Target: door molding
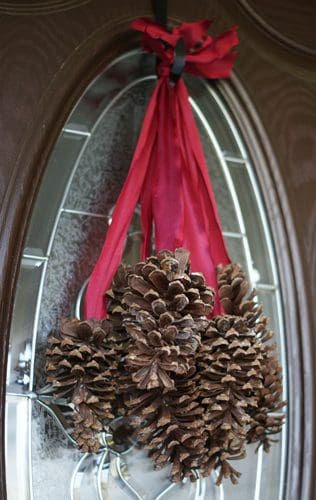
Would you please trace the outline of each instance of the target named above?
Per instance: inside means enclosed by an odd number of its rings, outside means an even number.
[[[312,338],[310,334],[312,327],[306,305],[308,301],[297,236],[293,230],[294,224],[288,198],[278,162],[265,129],[254,106],[237,75],[233,75],[231,81],[220,81],[220,88],[230,107],[246,141],[261,188],[273,237],[273,241],[277,258],[284,309],[284,316],[288,371],[289,416],[288,421],[288,457],[286,469],[285,498],[289,500],[309,498],[312,479],[306,469],[304,457],[313,455],[313,441],[311,437],[315,434],[313,416],[313,396],[315,389],[315,373],[312,355]]]

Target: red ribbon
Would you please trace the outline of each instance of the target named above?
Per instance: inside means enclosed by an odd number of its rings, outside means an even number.
[[[230,262],[223,237],[207,167],[188,97],[187,89],[182,79],[178,78],[174,84],[170,83],[170,74],[175,55],[175,48],[179,38],[183,38],[186,50],[184,72],[209,78],[225,78],[230,76],[236,52],[230,51],[238,42],[236,26],[213,40],[207,33],[211,21],[204,21],[182,24],[169,32],[160,25],[147,19],[139,18],[132,23],[132,28],[144,32],[142,45],[145,50],[155,53],[159,58],[158,71],[159,79],[150,100],[128,175],[117,202],[101,254],[91,276],[85,298],[85,318],[106,318],[106,302],[103,294],[110,288],[113,277],[121,261],[127,232],[136,206],[139,200],[141,204],[141,220],[143,235],[141,258],[145,259],[149,255],[153,226],[156,251],[166,248],[173,250],[178,247],[187,248],[190,252],[192,270],[203,272],[208,284],[217,291],[216,266]],[[213,314],[220,312],[218,297]]]

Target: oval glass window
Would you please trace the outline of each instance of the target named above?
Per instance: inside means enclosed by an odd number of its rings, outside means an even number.
[[[155,83],[154,57],[138,51],[132,51],[113,61],[89,87],[71,114],[55,146],[41,186],[33,213],[21,264],[13,316],[7,379],[6,436],[7,487],[9,500],[32,499],[121,499],[136,498],[153,499],[200,498],[272,500],[282,499],[285,476],[287,440],[286,425],[279,440],[267,455],[248,446],[247,459],[240,461],[237,468],[243,473],[236,488],[227,481],[220,487],[214,486],[214,477],[179,486],[169,482],[167,470],[155,471],[145,453],[133,447],[121,455],[113,453],[81,454],[63,427],[63,415],[52,411],[45,397],[38,398],[38,391],[45,385],[44,356],[49,332],[56,327],[59,318],[79,313],[80,293],[98,257],[111,217],[111,213],[127,173],[146,107]],[[253,286],[257,289],[277,336],[280,357],[286,380],[286,359],[282,315],[282,304],[272,240],[264,206],[255,173],[244,142],[218,88],[201,79],[187,77],[186,81],[206,157],[224,232],[231,258],[243,265]],[[137,262],[141,236],[138,216],[136,212],[125,247],[125,259],[130,262]]]

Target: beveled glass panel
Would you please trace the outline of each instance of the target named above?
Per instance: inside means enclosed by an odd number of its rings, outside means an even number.
[[[7,496],[9,500],[29,500],[31,496],[32,482],[31,484],[30,467],[31,465],[29,461],[30,457],[29,453],[30,445],[30,412],[31,402],[28,397],[7,395],[6,400],[6,409],[5,416],[6,434],[5,438],[6,450],[6,476]]]
[[[29,390],[32,354],[33,338],[33,331],[36,313],[38,293],[43,271],[45,267],[45,261],[24,258],[20,270],[13,313],[12,328],[14,332],[14,341],[10,342],[8,358],[8,366],[7,391],[14,393],[22,393]]]
[[[68,120],[65,127],[71,129],[76,128],[91,131],[109,103],[116,99],[122,90],[129,86],[134,84],[135,79],[140,80],[150,75],[155,78],[155,59],[151,54],[145,53],[140,50],[134,50],[115,60],[115,63],[110,64],[106,70],[98,77],[92,83],[78,103]]]
[[[258,471],[258,456],[255,452],[256,446],[252,444],[247,446],[246,450],[247,452],[247,458],[242,460],[236,460],[231,462],[232,466],[241,473],[241,477],[238,480],[238,486],[234,485],[229,481],[225,481],[223,485],[224,494],[224,498],[238,500],[246,500],[255,498],[256,484],[256,479]]]
[[[259,303],[262,303],[264,308],[264,313],[270,318],[269,325],[270,327],[275,333],[274,341],[276,342],[279,349],[281,340],[280,337],[280,330],[281,326],[279,322],[277,303],[276,292],[272,290],[261,289],[259,284],[257,290]]]
[[[115,203],[126,177],[131,161],[145,111],[146,106],[154,86],[154,80],[140,82],[129,89],[105,112],[97,124],[80,160],[73,179],[64,207],[67,208],[101,214],[107,214]]]
[[[50,161],[47,167],[35,205],[26,241],[26,247],[42,251],[45,256],[49,241],[58,211],[61,206],[67,183],[87,139],[85,136],[76,135],[67,133],[62,133],[57,143]]]
[[[258,277],[260,282],[269,284],[273,284],[274,280],[266,238],[261,215],[259,211],[258,205],[249,176],[247,170],[243,165],[237,164],[237,166],[227,163],[230,167],[230,171],[238,197],[249,239],[249,244],[254,268],[258,271],[259,275]]]
[[[277,442],[273,443],[269,452],[269,453],[262,453],[262,480],[260,484],[260,500],[279,500],[283,497],[280,494],[280,485],[284,481],[283,470],[280,471],[280,463],[282,463],[282,448],[284,445],[283,441],[286,439],[286,435],[287,429],[285,428],[276,438]],[[276,470],[281,472],[278,474],[275,473]]]
[[[33,487],[33,500],[42,500],[49,497],[51,500],[60,499],[67,500],[71,498],[71,481],[76,467],[82,455],[69,441],[60,429],[50,414],[38,403],[34,401],[32,411],[31,436],[31,447]],[[28,497],[19,497],[19,500],[23,499]],[[90,497],[85,497],[90,500]]]
[[[185,80],[188,86],[189,92],[191,97],[198,102],[201,109],[214,133],[223,153],[242,158],[242,153],[234,135],[226,119],[216,101],[217,90],[214,82],[210,81],[207,84],[204,80],[189,75],[185,75]]]
[[[70,489],[73,496],[74,500],[83,500],[87,499],[92,500],[99,500],[97,482],[98,468],[98,464],[99,460],[102,455],[90,454],[86,454],[81,456],[80,466],[72,476],[72,480],[70,484]]]
[[[124,455],[121,460],[119,466],[123,477],[134,490],[143,497],[147,497],[148,499],[153,499],[170,486],[170,481],[168,477],[170,466],[157,472],[153,469],[152,465],[148,459],[146,451],[134,447],[131,451]],[[110,471],[111,480],[119,485],[120,482],[120,489],[125,491],[125,495],[128,490],[128,486],[123,487],[122,480],[121,481],[116,457],[112,455]],[[109,495],[110,497],[111,490],[109,486]]]
[[[250,282],[249,264],[247,261],[247,255],[246,257],[244,242],[242,237],[233,237],[227,236],[225,239],[229,255],[232,261],[240,264],[247,275]]]
[[[232,195],[226,180],[221,163],[220,159],[215,149],[210,136],[207,130],[196,113],[194,115],[198,129],[205,157],[208,167],[211,181],[220,219],[223,230],[231,232],[240,232],[240,228],[235,209],[232,198]]]

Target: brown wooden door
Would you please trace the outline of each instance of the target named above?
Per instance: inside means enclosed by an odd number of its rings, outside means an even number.
[[[315,285],[316,281],[315,238],[316,211],[315,207],[316,109],[316,8],[311,0],[298,3],[281,1],[264,3],[253,0],[230,0],[224,3],[200,1],[194,2],[171,0],[168,6],[169,18],[171,22],[216,17],[218,30],[238,23],[241,42],[234,76],[231,82],[223,84],[223,93],[227,96],[256,165],[274,238],[284,304],[288,362],[290,411],[286,498],[294,500],[314,498],[313,466],[315,453],[314,412],[314,369]],[[32,211],[50,154],[60,131],[74,105],[90,82],[113,59],[136,45],[139,38],[129,30],[129,23],[136,16],[152,16],[150,1],[124,1],[80,0],[12,2],[0,2],[0,62],[0,121],[1,139],[0,185],[1,201],[0,224],[0,298],[1,362],[0,369],[2,415],[0,445],[1,498],[5,498],[4,421],[6,358],[19,264]]]

